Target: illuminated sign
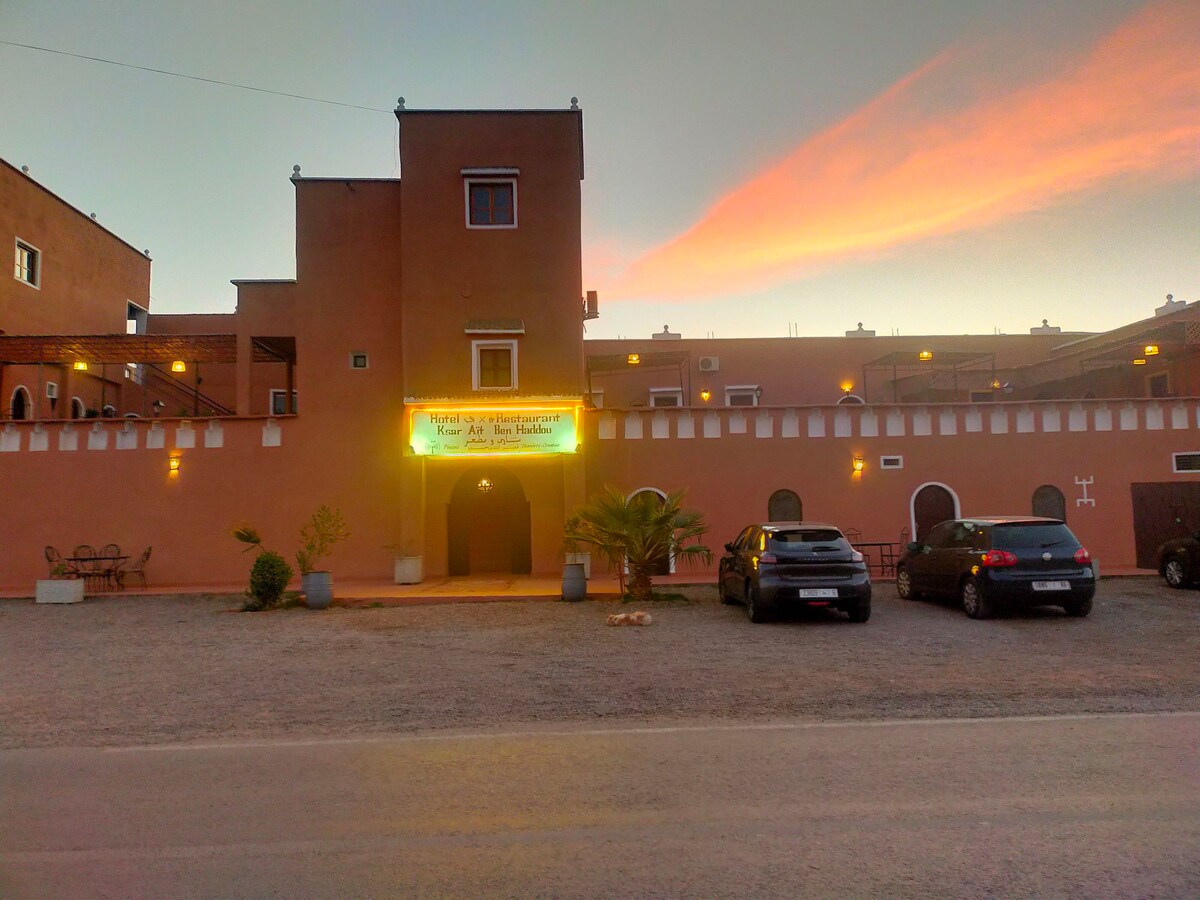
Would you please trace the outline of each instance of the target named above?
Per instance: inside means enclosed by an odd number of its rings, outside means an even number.
[[[511,407],[430,407],[413,409],[410,420],[410,446],[413,454],[429,456],[470,456],[575,453],[579,442],[577,429],[578,407],[570,406],[548,407]]]

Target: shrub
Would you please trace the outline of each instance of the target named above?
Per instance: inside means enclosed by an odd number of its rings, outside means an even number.
[[[249,611],[257,611],[275,607],[282,597],[292,577],[293,570],[282,556],[271,551],[265,551],[258,554],[250,574],[249,598],[242,609]]]

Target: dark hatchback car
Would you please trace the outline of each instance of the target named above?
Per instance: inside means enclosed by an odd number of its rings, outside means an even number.
[[[1190,536],[1174,539],[1166,542],[1157,548],[1157,569],[1171,588],[1183,588],[1196,584],[1200,579],[1200,530]]]
[[[837,527],[821,523],[799,522],[774,522],[747,526],[736,540],[725,545],[726,554],[719,562],[718,592],[723,603],[743,603],[752,622],[767,622],[776,612],[789,607],[825,607],[845,611],[853,622],[867,622],[871,611],[871,582],[862,554],[856,551]]]
[[[1001,604],[1032,606],[1057,605],[1073,616],[1086,616],[1091,612],[1096,580],[1089,553],[1062,520],[1036,517],[984,517],[950,520],[934,526],[920,542],[912,542],[897,562],[896,583],[900,598],[917,599],[926,594],[958,598],[968,617],[989,618]]]

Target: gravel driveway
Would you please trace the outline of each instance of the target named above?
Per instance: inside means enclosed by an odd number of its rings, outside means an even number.
[[[739,607],[723,607],[710,588],[686,588],[690,602],[648,604],[656,622],[650,627],[606,627],[608,613],[633,609],[613,603],[509,602],[372,609],[290,610],[259,614],[230,613],[235,601],[226,597],[105,598],[70,607],[37,607],[30,601],[0,601],[0,747],[95,746],[269,737],[409,732],[433,729],[487,729],[536,724],[739,719],[983,716],[1095,711],[1194,709],[1200,707],[1200,592],[1171,592],[1154,579],[1104,579],[1092,617],[1078,621],[1050,608],[979,622],[946,605],[899,601],[890,583],[877,586],[873,619],[859,626],[829,612],[754,627]]]

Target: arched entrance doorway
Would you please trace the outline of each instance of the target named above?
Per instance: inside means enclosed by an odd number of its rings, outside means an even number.
[[[803,511],[801,499],[795,492],[787,489],[780,489],[771,494],[768,503],[768,520],[774,522],[801,521],[803,517]]]
[[[32,412],[31,403],[27,389],[23,386],[18,386],[13,393],[10,406],[10,417],[15,420],[21,420],[29,418]]]
[[[531,572],[530,506],[519,480],[509,471],[499,466],[481,466],[470,469],[459,478],[452,492],[448,510],[448,574],[453,575],[469,575],[489,573],[526,574]]]
[[[650,575],[667,575],[673,573],[673,561],[669,553],[664,551],[653,559],[652,567],[650,571]],[[644,488],[633,491],[627,498],[627,502],[632,502],[635,498],[644,495],[661,505],[665,498],[665,493],[655,488]]]
[[[959,505],[957,496],[945,485],[938,483],[927,483],[918,488],[912,496],[911,507],[913,540],[921,541],[933,526],[945,520],[957,518],[959,514]]]
[[[1055,485],[1040,485],[1032,494],[1032,515],[1066,520],[1066,506],[1064,494]]]

